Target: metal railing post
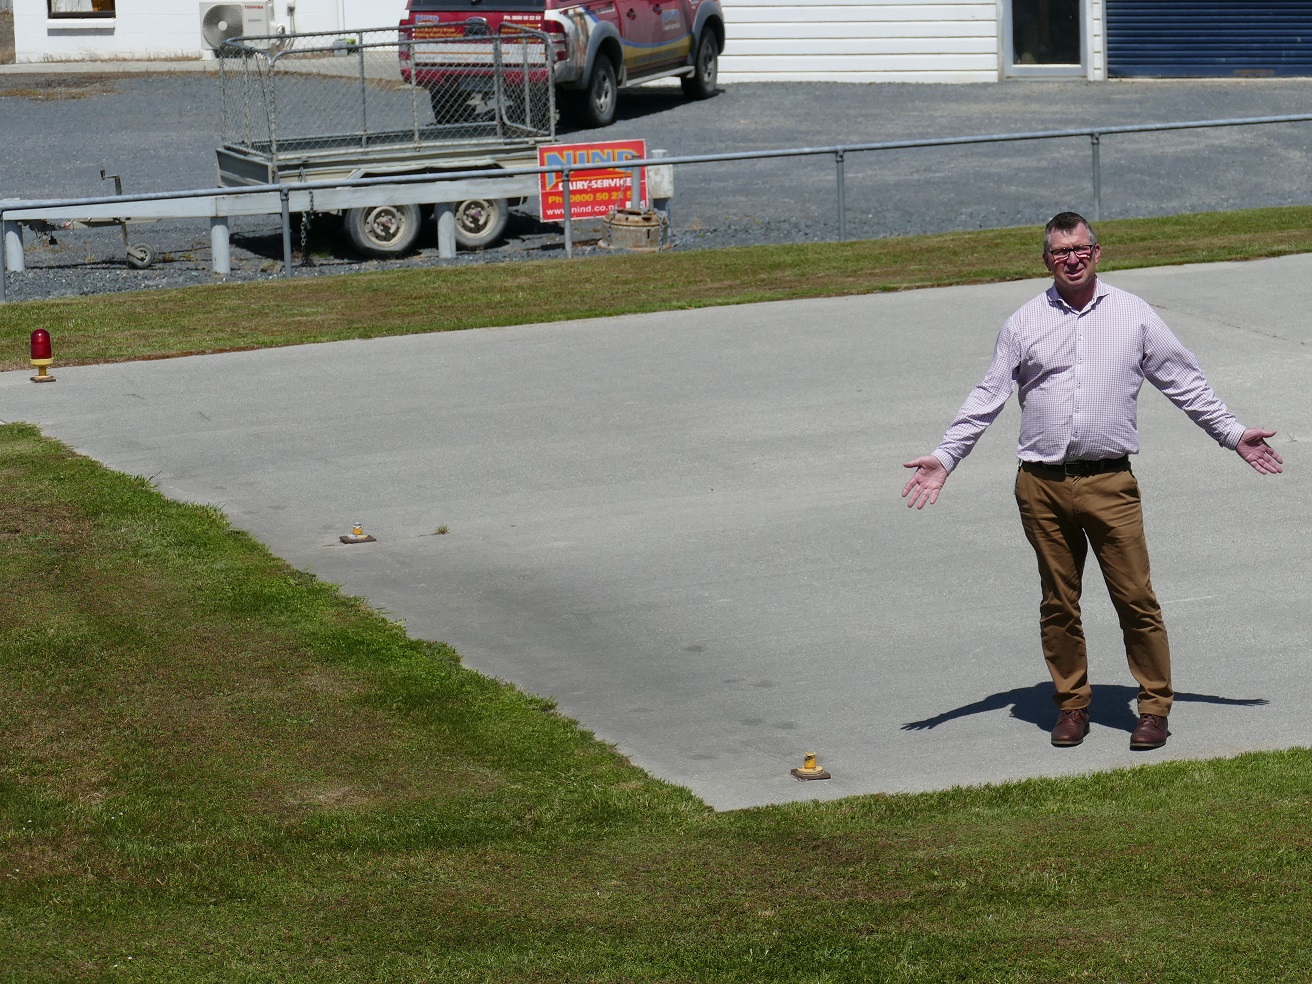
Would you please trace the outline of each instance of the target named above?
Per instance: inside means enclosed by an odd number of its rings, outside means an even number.
[[[567,163],[563,165],[562,180],[564,219],[565,254],[567,259],[572,257],[573,239],[572,230],[570,177],[571,166]]]
[[[6,284],[8,260],[7,251],[7,231],[4,221],[4,211],[0,208],[0,303],[4,303],[6,299]]]
[[[1089,134],[1091,142],[1093,195],[1092,217],[1094,221],[1101,221],[1101,197],[1100,142],[1100,133],[1094,131]]]
[[[286,186],[279,188],[282,230],[284,277],[290,278],[292,274],[292,253],[289,199],[290,193]]]
[[[419,98],[418,94],[421,90],[417,83],[418,73],[415,68],[414,53],[414,47],[412,42],[407,42],[403,46],[407,53],[407,60],[411,68],[409,85],[411,96],[412,128],[413,139],[416,146],[420,144],[419,121]]]
[[[268,75],[268,82],[266,92],[268,130],[271,155],[276,156],[278,152],[278,95],[277,54],[271,58],[265,55],[266,61],[265,65]]]
[[[506,106],[504,84],[504,70],[502,58],[501,37],[492,38],[493,72],[493,91],[496,132],[499,140],[505,140],[505,126]]]
[[[837,202],[839,226],[839,241],[846,241],[847,235],[845,180],[845,150],[840,147],[835,152],[835,157],[837,172]]]
[[[367,147],[369,143],[368,118],[368,90],[366,74],[364,35],[362,34],[356,39],[358,43],[357,52],[358,56],[361,104],[361,128],[362,146]]]

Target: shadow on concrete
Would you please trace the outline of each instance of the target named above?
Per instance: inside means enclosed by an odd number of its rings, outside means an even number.
[[[993,694],[976,701],[920,721],[907,722],[900,727],[905,731],[930,730],[949,721],[980,713],[1010,708],[1012,717],[1032,724],[1046,732],[1054,725],[1056,713],[1052,699],[1053,688],[1051,682],[1045,681],[1028,687],[1017,688]],[[1095,687],[1094,701],[1089,710],[1092,723],[1132,733],[1138,722],[1137,705],[1138,687],[1104,684]],[[1261,698],[1230,698],[1213,695],[1177,692],[1175,698],[1177,702],[1194,702],[1248,707],[1266,705],[1268,700]]]

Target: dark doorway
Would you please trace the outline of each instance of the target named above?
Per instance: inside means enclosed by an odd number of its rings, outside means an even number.
[[[1011,0],[1012,63],[1016,66],[1078,65],[1082,63],[1081,0]]]

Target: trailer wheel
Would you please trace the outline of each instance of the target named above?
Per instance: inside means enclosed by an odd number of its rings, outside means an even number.
[[[143,270],[148,268],[155,262],[156,256],[154,249],[146,243],[136,243],[128,246],[126,252],[127,263],[130,268],[138,270]]]
[[[507,225],[509,217],[509,206],[506,199],[471,199],[460,202],[455,209],[455,236],[458,246],[473,250],[484,249],[499,240]]]
[[[384,205],[352,209],[347,212],[344,224],[351,242],[357,251],[368,256],[387,258],[396,256],[409,250],[417,240],[420,229],[420,210],[418,205]]]

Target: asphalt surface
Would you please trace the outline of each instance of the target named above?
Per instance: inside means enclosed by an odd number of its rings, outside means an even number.
[[[1233,80],[1012,82],[990,85],[738,83],[706,102],[687,102],[674,86],[652,86],[625,93],[618,123],[587,135],[646,139],[649,148],[684,155],[1164,122],[1312,113],[1312,88],[1303,80]],[[221,141],[218,79],[200,63],[178,63],[171,72],[133,73],[134,66],[62,66],[34,75],[29,66],[0,67],[0,198],[80,197],[107,193],[100,169],[120,175],[126,192],[212,187],[216,182],[215,151]],[[1061,209],[1092,210],[1091,148],[1086,137],[1051,141],[849,154],[845,162],[848,235],[855,238],[1037,224]],[[1307,157],[1312,148],[1312,123],[1103,137],[1101,144],[1104,219],[1312,202]],[[829,156],[682,167],[677,170],[671,228],[677,249],[834,240],[838,237],[836,166]],[[28,235],[28,272],[9,278],[10,300],[212,282],[208,227],[200,222],[141,225],[131,231],[163,256],[145,272],[126,269],[121,234],[115,228],[60,233],[52,241]],[[322,217],[308,228],[310,261],[296,275],[334,274],[388,266],[437,265],[435,234],[426,234],[420,250],[403,260],[360,262],[332,220]],[[249,218],[234,223],[232,280],[277,277],[283,255],[275,219]],[[537,222],[530,209],[515,220],[502,247],[452,261],[460,264],[561,256],[561,230]]]
[[[0,418],[29,422],[113,468],[150,478],[169,497],[213,504],[291,563],[367,599],[419,637],[450,641],[472,667],[544,695],[648,771],[688,787],[718,809],[860,794],[925,790],[1305,744],[1312,727],[1306,660],[1310,497],[1300,447],[1310,436],[1312,256],[1114,274],[1107,279],[1150,299],[1201,360],[1219,393],[1247,425],[1276,427],[1287,474],[1263,478],[1213,443],[1151,388],[1140,400],[1143,453],[1134,466],[1144,489],[1155,580],[1172,635],[1178,696],[1166,748],[1130,753],[1134,692],[1107,594],[1091,569],[1085,603],[1095,697],[1092,733],[1079,749],[1052,749],[1046,736],[1054,715],[1037,633],[1038,580],[1011,501],[1017,412],[1010,407],[930,509],[910,512],[900,498],[905,460],[929,450],[987,364],[999,322],[1045,284],[1035,281],[417,336],[109,366],[54,368],[58,383],[35,387],[23,372],[0,373]],[[789,774],[813,750],[833,779],[800,783]],[[346,547],[337,538],[358,521],[378,542]]]

